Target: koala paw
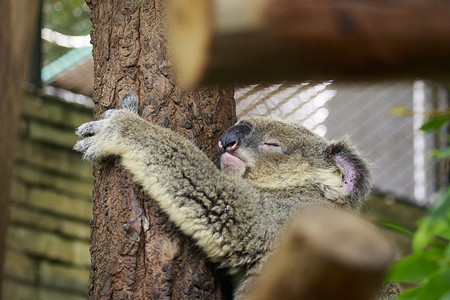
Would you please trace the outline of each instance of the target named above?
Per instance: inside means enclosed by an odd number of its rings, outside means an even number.
[[[77,135],[83,138],[76,143],[73,149],[83,154],[82,158],[92,162],[98,162],[107,157],[108,156],[118,154],[110,150],[114,148],[114,143],[116,142],[115,135],[117,127],[113,125],[114,116],[122,114],[125,112],[137,115],[138,111],[138,100],[133,96],[127,93],[122,102],[122,109],[112,109],[105,112],[101,120],[84,123],[75,131]]]
[[[83,138],[76,143],[73,149],[82,153],[83,154],[82,158],[89,161],[94,162],[99,161],[106,156],[101,146],[102,134],[106,126],[107,119],[101,119],[103,120],[89,122],[83,124],[77,129],[76,134]]]

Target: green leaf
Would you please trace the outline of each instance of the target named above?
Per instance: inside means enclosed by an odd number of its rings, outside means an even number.
[[[400,300],[410,299],[419,300],[439,300],[450,292],[450,268],[447,268],[434,275],[426,281],[421,285],[414,288],[406,291],[402,293],[398,298]]]
[[[432,205],[431,204],[430,210],[431,224],[432,224],[437,221],[438,218],[444,217],[450,213],[450,187],[446,190],[442,192],[441,192]]]
[[[432,205],[429,210],[428,216],[419,221],[419,226],[413,238],[413,252],[421,251],[430,243],[441,248],[446,245],[445,241],[436,240],[434,236],[438,235],[445,238],[450,239],[450,188],[449,188],[443,192],[441,192]]]
[[[440,256],[433,251],[428,251],[426,252],[418,252],[406,257],[392,266],[389,271],[387,278],[390,281],[413,282],[424,280],[434,274],[438,270],[439,266],[438,261]]]
[[[433,131],[438,129],[443,126],[446,122],[450,121],[450,116],[446,115],[444,116],[434,117],[429,119],[420,129],[427,132]]]
[[[419,223],[419,227],[414,236],[412,244],[413,252],[419,252],[424,250],[428,246],[434,247],[437,250],[444,250],[447,245],[450,238],[450,224],[448,220],[443,218],[436,219],[432,224],[430,217],[424,217]]]
[[[432,155],[436,160],[440,160],[445,159],[449,157],[450,157],[450,146],[442,151],[438,150],[434,150],[432,153]]]
[[[444,239],[449,240],[450,238],[450,222],[448,219],[442,218],[432,224],[432,226],[431,231],[433,235],[444,238]],[[446,241],[441,241],[441,244],[446,245]]]
[[[404,235],[409,237],[413,237],[414,233],[413,231],[409,230],[406,228],[397,224],[396,224],[389,222],[381,222],[381,225],[384,227],[389,229],[400,233]]]
[[[450,300],[450,292],[447,293],[440,298],[439,300]]]
[[[430,222],[431,224],[431,218],[428,216],[419,221],[419,226],[413,238],[412,244],[413,252],[419,252],[423,250],[430,242],[434,237],[430,229],[431,229]]]
[[[444,253],[445,255],[445,257],[450,258],[450,243],[449,243],[446,248]]]
[[[397,299],[398,300],[419,300],[418,295],[422,289],[423,288],[423,284],[414,287],[410,289],[406,290],[401,293]]]

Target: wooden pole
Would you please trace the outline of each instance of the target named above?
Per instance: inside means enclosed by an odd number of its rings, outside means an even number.
[[[8,218],[8,205],[10,198],[11,179],[14,154],[19,122],[22,93],[26,70],[32,42],[35,38],[34,34],[37,23],[41,1],[11,0],[1,0],[0,3],[0,80],[0,271],[3,271],[3,264]],[[2,296],[2,285],[3,279],[2,272],[0,272],[0,299]]]
[[[284,241],[264,268],[261,277],[256,280],[254,286],[248,287],[249,293],[244,300],[276,300],[280,299],[291,300],[324,299],[373,300],[381,287],[385,270],[394,258],[393,247],[377,227],[361,218],[352,214],[345,212],[326,210],[313,210],[298,215],[294,220],[293,225],[288,232]]]
[[[245,1],[236,0],[173,0],[169,6],[170,42],[179,80],[184,85],[191,86],[221,82],[233,82],[248,83],[264,81],[272,82],[284,80],[371,79],[425,76],[449,76],[450,70],[450,2],[443,0],[252,0]]]

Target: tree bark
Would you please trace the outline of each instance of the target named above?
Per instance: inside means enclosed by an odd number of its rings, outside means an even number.
[[[198,0],[194,1],[174,0],[170,8],[170,40],[179,79],[184,85],[193,86],[224,82],[254,83],[262,81],[266,82],[340,79],[380,79],[404,77],[411,78],[422,76],[448,78],[450,65],[450,2],[441,0],[343,0],[339,1],[329,0]]]
[[[165,0],[120,0],[112,1],[86,0],[91,11],[95,85],[94,92],[94,115],[98,119],[105,110],[117,107],[125,94],[130,93],[139,97],[139,113],[145,119],[171,129],[188,138],[207,153],[212,155],[218,135],[235,122],[235,107],[232,87],[214,87],[206,89],[186,91],[180,88],[175,81],[166,45]],[[89,299],[222,299],[220,286],[213,275],[212,266],[205,262],[203,254],[186,237],[182,236],[166,216],[121,167],[117,159],[111,162],[94,165],[95,184],[93,193],[94,199],[91,256],[92,264],[89,283]]]
[[[17,133],[20,110],[21,97],[27,64],[31,46],[34,39],[34,29],[37,24],[37,19],[41,1],[13,0],[1,0],[0,5],[0,79],[0,153],[0,269],[3,270],[3,263],[5,243],[5,237],[8,220],[8,205],[10,193],[10,185],[14,154],[14,150]],[[3,279],[3,272],[0,272],[0,296]]]

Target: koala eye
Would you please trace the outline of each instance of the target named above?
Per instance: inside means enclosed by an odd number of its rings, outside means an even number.
[[[271,142],[265,142],[264,145],[270,147],[279,147],[281,146],[277,143]]]
[[[281,143],[280,143],[277,141],[266,141],[261,144],[260,148],[264,151],[280,152],[284,152],[284,148]]]

